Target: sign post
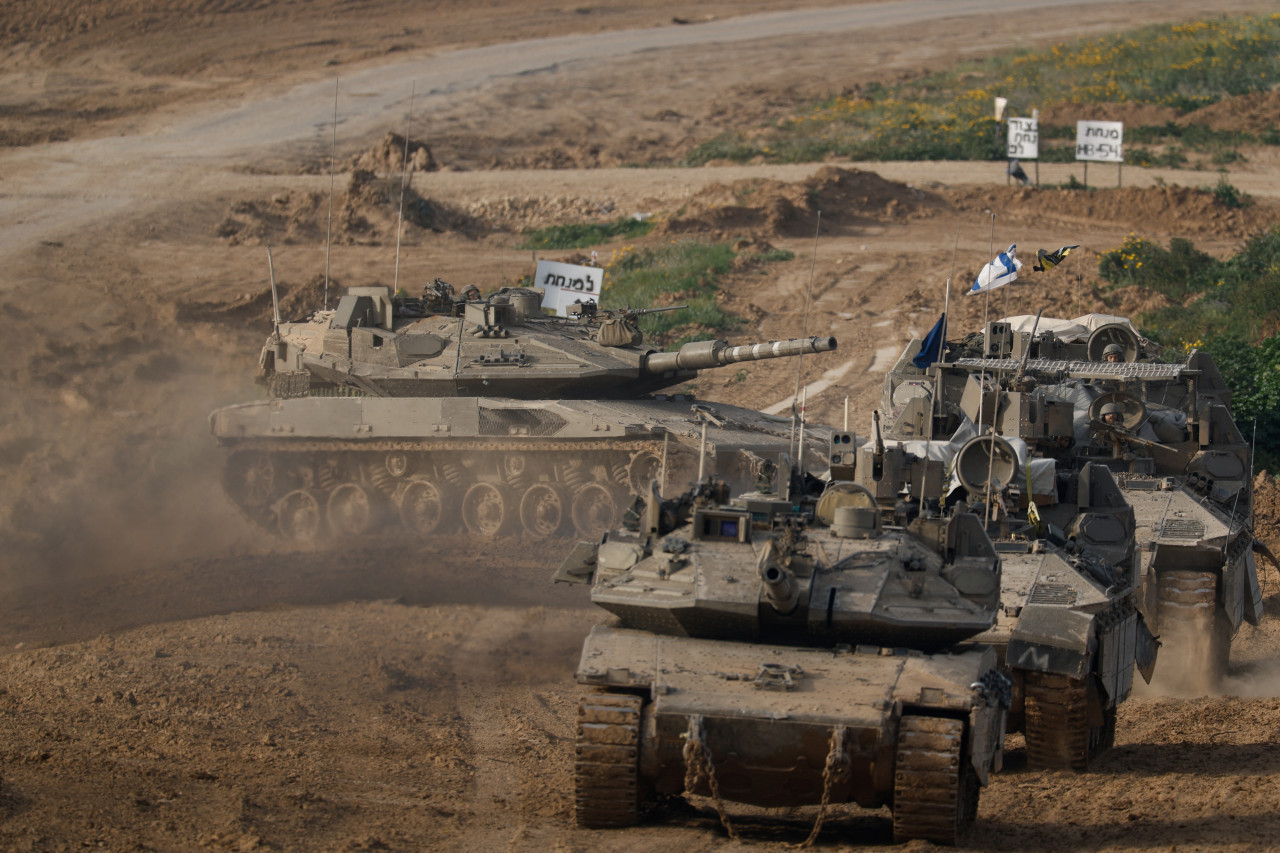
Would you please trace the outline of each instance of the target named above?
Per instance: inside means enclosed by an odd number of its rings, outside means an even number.
[[[597,267],[576,265],[539,259],[537,263],[534,286],[543,289],[542,307],[552,309],[557,316],[568,316],[568,307],[576,302],[594,301],[599,302],[603,286],[603,270]]]
[[[1077,122],[1076,160],[1084,162],[1085,186],[1087,187],[1087,165],[1089,161],[1114,162],[1118,164],[1117,178],[1120,185],[1120,169],[1123,162],[1123,122],[1109,121],[1082,121]]]
[[[1010,161],[1029,160],[1036,161],[1036,183],[1038,187],[1038,118],[1009,117],[1008,122],[1007,145],[1007,156]]]

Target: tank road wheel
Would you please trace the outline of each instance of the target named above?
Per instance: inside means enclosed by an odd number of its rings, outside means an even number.
[[[307,543],[316,541],[320,536],[322,515],[319,502],[310,490],[300,489],[288,493],[277,503],[276,512],[280,534],[286,539],[298,543]]]
[[[438,528],[446,513],[444,493],[440,487],[430,480],[422,479],[414,479],[405,486],[398,499],[400,518],[405,528],[414,534],[425,535],[430,534]]]
[[[394,478],[399,478],[404,476],[408,470],[409,466],[409,460],[407,454],[400,452],[390,452],[385,456],[384,465],[387,473]]]
[[[1025,732],[1028,766],[1033,769],[1062,769],[1085,770],[1092,752],[1091,747],[1100,748],[1106,726],[1090,728],[1089,719],[1089,700],[1085,682],[1065,676],[1034,671],[1026,671],[1024,685],[1025,707]],[[1114,735],[1114,716],[1112,722],[1112,739]]]
[[[528,465],[525,455],[521,453],[512,453],[505,455],[502,461],[502,472],[505,479],[510,482],[518,482],[524,478]]]
[[[519,508],[519,516],[525,532],[534,537],[541,539],[555,535],[563,526],[565,518],[565,508],[561,493],[554,486],[544,483],[538,483],[528,488],[522,496]]]
[[[348,482],[338,486],[331,492],[326,505],[326,518],[331,529],[337,534],[349,536],[357,536],[367,532],[372,526],[374,514],[372,500],[363,487],[356,483]]]
[[[269,504],[274,494],[276,475],[275,466],[269,454],[258,451],[236,452],[229,458],[224,474],[224,488],[238,503],[247,508],[262,508]]]
[[[641,697],[625,694],[592,694],[582,698],[579,703],[575,765],[575,814],[577,825],[586,828],[616,828],[632,826],[638,822],[640,800],[638,775]]]
[[[659,455],[651,451],[640,451],[634,454],[627,466],[627,482],[633,495],[648,495],[651,483],[662,475],[662,460]]]
[[[1212,571],[1171,570],[1159,572],[1157,576],[1157,622],[1163,646],[1157,671],[1161,683],[1180,692],[1203,695],[1212,691],[1226,672],[1229,661],[1231,628],[1224,614],[1219,614],[1217,604],[1217,574]]]
[[[575,528],[578,534],[587,538],[597,538],[615,525],[617,518],[617,506],[611,490],[604,484],[597,482],[589,482],[579,488],[572,499],[571,516]]]
[[[496,485],[485,482],[476,482],[468,489],[463,498],[462,505],[462,515],[463,523],[470,532],[480,536],[491,537],[498,535],[506,525],[512,515],[510,501],[505,492]]]
[[[922,716],[905,716],[899,721],[892,814],[895,844],[918,838],[941,844],[954,845],[963,831],[975,819],[980,787],[976,772],[964,752],[964,721]]]

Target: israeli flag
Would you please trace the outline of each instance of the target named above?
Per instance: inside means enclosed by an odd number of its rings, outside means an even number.
[[[1010,245],[1006,251],[1001,253],[981,270],[974,283],[967,293],[971,295],[988,291],[1002,286],[1016,280],[1018,271],[1022,266],[1022,262],[1016,258],[1016,243]]]

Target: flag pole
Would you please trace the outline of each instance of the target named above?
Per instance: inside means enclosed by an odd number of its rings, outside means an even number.
[[[994,229],[995,215],[993,211],[990,215],[990,228],[988,257],[994,257]],[[990,286],[988,286],[984,293],[984,331],[989,318],[989,302]]]

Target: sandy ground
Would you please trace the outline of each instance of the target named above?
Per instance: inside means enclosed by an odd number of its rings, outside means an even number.
[[[989,310],[1055,314],[1137,310],[1149,296],[1097,291],[1092,257],[1134,233],[1163,242],[1178,235],[1221,255],[1275,220],[1280,196],[1274,151],[1254,151],[1229,177],[1258,200],[1247,212],[1223,211],[1195,190],[1218,180],[1213,170],[1089,172],[1098,194],[1007,187],[998,163],[654,168],[721,130],[759,127],[804,98],[941,67],[984,48],[1036,43],[1202,13],[1203,3],[972,3],[638,3],[571,6],[552,2],[156,3],[12,3],[0,34],[0,214],[0,319],[10,355],[0,367],[0,588],[6,591],[0,628],[0,847],[19,850],[701,849],[731,847],[704,802],[627,833],[579,832],[571,823],[572,672],[583,635],[597,616],[580,592],[550,586],[563,542],[362,543],[322,552],[285,550],[250,527],[222,499],[205,416],[215,406],[259,395],[251,380],[269,319],[265,246],[271,245],[286,304],[304,311],[323,268],[335,80],[339,103],[334,285],[393,282],[396,208],[389,198],[348,193],[350,169],[362,156],[392,186],[398,166],[376,156],[387,132],[427,142],[442,171],[414,175],[413,198],[428,201],[435,219],[406,225],[399,275],[413,287],[434,277],[494,287],[528,270],[520,228],[646,211],[660,218],[654,242],[691,233],[793,249],[795,261],[730,276],[721,298],[748,322],[734,340],[836,334],[839,352],[803,362],[811,417],[838,424],[848,396],[854,427],[864,431],[885,369],[909,339],[936,320],[955,245],[957,282],[973,277],[994,243],[1031,249],[1081,243],[1076,262],[1007,290]],[[1229,695],[1184,700],[1145,694],[1122,707],[1117,749],[1088,776],[1026,772],[1015,739],[1009,768],[983,796],[975,849],[1263,849],[1277,836],[1278,631],[1269,623],[1237,637]],[[785,405],[796,383],[795,365],[763,363],[737,376],[700,376],[699,396],[762,408]],[[890,841],[886,816],[849,809],[827,824],[820,845],[874,849]],[[750,818],[743,834],[767,850],[804,839],[811,812]],[[979,324],[986,306],[959,302],[960,323]],[[1271,11],[1269,3],[1224,2],[1220,11]],[[1280,605],[1280,578],[1268,571],[1267,606]],[[1274,501],[1260,531],[1276,550]],[[1043,183],[1065,182],[1069,167],[1043,167]],[[778,20],[819,22],[784,35]]]

